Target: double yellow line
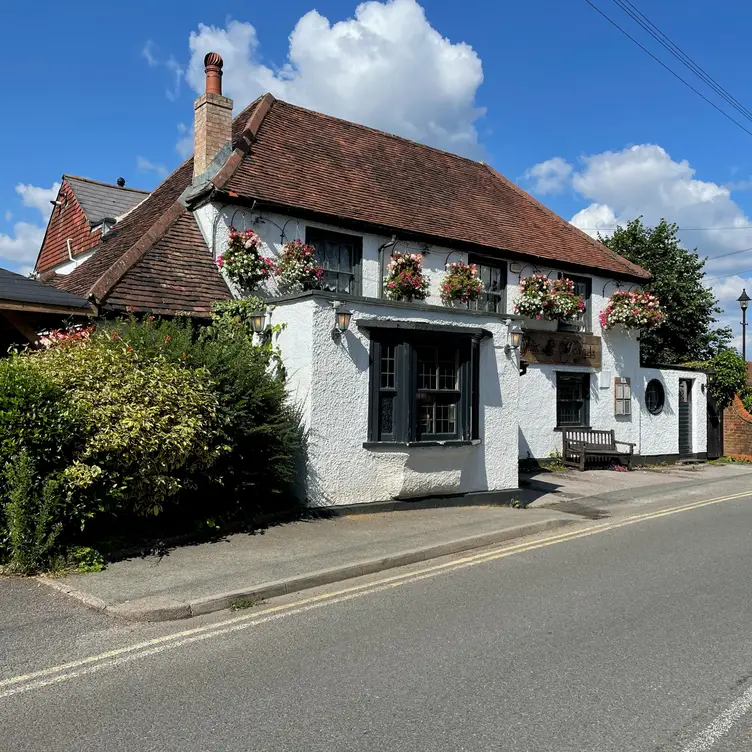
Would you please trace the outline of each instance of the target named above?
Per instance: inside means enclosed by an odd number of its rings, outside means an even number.
[[[0,680],[0,699],[32,690],[61,683],[79,677],[193,643],[224,635],[325,606],[350,600],[480,564],[625,527],[631,525],[733,500],[752,497],[752,491],[682,505],[647,513],[631,516],[620,521],[592,525],[583,530],[569,532],[525,542],[488,549],[476,554],[369,582],[306,598],[238,616],[213,624],[181,631],[22,675]]]

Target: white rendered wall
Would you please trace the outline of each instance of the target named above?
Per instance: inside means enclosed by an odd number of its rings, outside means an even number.
[[[333,505],[478,491],[512,489],[517,487],[517,397],[518,371],[516,361],[505,354],[503,348],[507,340],[507,326],[500,317],[482,317],[451,309],[441,312],[377,305],[354,300],[348,306],[353,312],[351,325],[339,344],[331,339],[334,313],[329,300],[305,298],[280,304],[273,310],[272,321],[307,326],[309,306],[314,305],[307,334],[310,338],[312,365],[310,371],[309,502],[314,505]],[[466,446],[426,446],[364,448],[363,443],[368,441],[369,387],[369,339],[365,330],[359,328],[358,321],[366,318],[427,322],[438,324],[484,328],[494,336],[482,342],[480,352],[480,443]],[[301,360],[281,338],[280,343],[285,363]]]

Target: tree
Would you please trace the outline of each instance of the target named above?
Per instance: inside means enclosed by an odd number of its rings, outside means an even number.
[[[696,249],[691,251],[681,247],[677,234],[678,226],[663,219],[653,228],[644,226],[640,217],[619,228],[609,237],[599,237],[600,241],[620,255],[652,273],[653,279],[644,285],[644,289],[659,296],[665,315],[663,323],[641,334],[641,359],[644,364],[670,364],[708,360],[727,348],[732,336],[730,328],[717,326],[716,315],[722,313],[714,294],[702,284],[706,259],[699,257]]]

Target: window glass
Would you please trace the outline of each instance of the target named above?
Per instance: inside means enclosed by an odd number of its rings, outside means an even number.
[[[360,237],[326,231],[308,227],[306,235],[306,242],[314,246],[317,253],[317,261],[324,267],[324,274],[321,281],[321,286],[323,290],[347,294],[359,295],[361,290],[360,267],[362,248],[362,241]]]
[[[559,322],[558,329],[562,331],[589,332],[592,330],[591,321],[591,298],[592,280],[588,277],[582,277],[560,274],[560,278],[565,276],[573,281],[574,285],[574,290],[576,294],[582,296],[585,302],[585,310],[573,320],[566,322]]]
[[[504,303],[507,271],[504,262],[494,262],[488,259],[469,256],[469,263],[477,265],[478,275],[484,286],[484,292],[476,300],[469,303],[469,309],[474,310],[504,313]]]
[[[590,374],[557,372],[557,425],[562,427],[567,426],[588,426],[589,420]]]
[[[390,333],[386,334],[376,333],[372,336],[372,361],[371,428],[371,441],[438,441],[476,438],[477,422],[474,418],[478,393],[477,342],[473,345],[471,335],[448,335],[443,338],[424,333]]]
[[[664,407],[665,401],[665,391],[663,385],[659,380],[653,379],[648,382],[645,393],[645,402],[647,410],[651,413],[656,415],[661,413]]]

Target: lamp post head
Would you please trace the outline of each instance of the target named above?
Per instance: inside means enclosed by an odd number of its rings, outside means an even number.
[[[746,289],[743,289],[742,293],[737,300],[739,303],[742,310],[746,310],[751,299],[746,293]]]

